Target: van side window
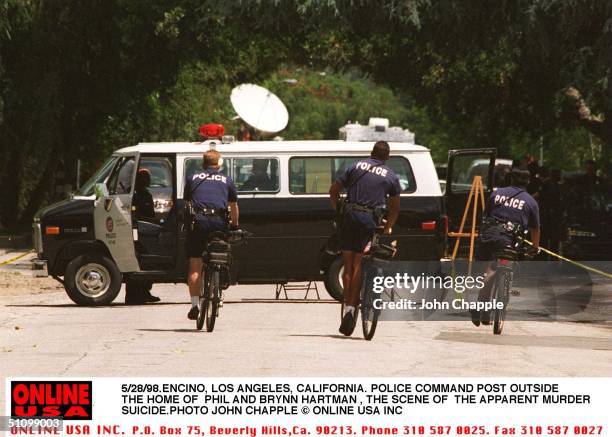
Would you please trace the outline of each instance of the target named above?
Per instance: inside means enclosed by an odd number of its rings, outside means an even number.
[[[109,193],[118,195],[131,193],[135,167],[135,157],[127,157],[122,159],[113,171],[109,179],[108,184]]]
[[[235,158],[232,160],[233,176],[238,192],[249,192],[253,193],[264,192],[277,192],[279,189],[279,160],[276,158]]]
[[[203,171],[203,158],[187,158],[184,165],[185,171],[184,178],[194,174],[195,173],[199,173]],[[223,162],[221,166],[220,171],[223,175],[227,176],[229,175],[228,170],[231,165],[231,159],[223,158]]]
[[[368,158],[355,156],[335,157],[292,157],[290,160],[289,189],[292,194],[327,194],[330,186],[343,172],[358,160]],[[416,184],[410,164],[406,158],[399,156],[393,156],[385,163],[398,175],[403,193],[410,193],[416,191]]]

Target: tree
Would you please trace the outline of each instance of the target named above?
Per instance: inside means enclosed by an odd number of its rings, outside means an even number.
[[[0,37],[0,53],[4,69],[0,92],[1,99],[4,103],[0,132],[1,183],[6,193],[2,199],[2,222],[12,224],[23,218],[29,219],[41,203],[53,196],[55,187],[72,182],[77,157],[99,158],[102,154],[98,136],[110,117],[127,118],[136,111],[152,90],[166,87],[173,83],[184,52],[176,49],[183,43],[172,28],[182,14],[179,1],[167,7],[168,2],[95,1],[84,3],[76,1],[50,2],[39,0],[11,0],[3,4],[3,16],[9,27]],[[154,56],[164,62],[151,62]]]
[[[370,83],[385,84],[404,104],[409,125],[440,158],[447,148],[497,146],[503,154],[523,153],[543,144],[550,153],[581,155],[591,148],[581,143],[603,143],[601,162],[609,165],[612,116],[612,3],[595,0],[408,1],[352,2],[341,1],[259,2],[199,0],[93,0],[85,4],[79,1],[6,0],[0,4],[0,181],[5,193],[0,201],[0,222],[8,224],[29,220],[36,208],[54,198],[55,186],[73,181],[77,156],[90,166],[119,144],[170,136],[173,140],[191,132],[196,122],[181,104],[193,90],[204,90],[198,112],[222,117],[229,111],[215,95],[239,83],[273,81],[280,65],[296,65],[311,71],[334,72],[330,79],[341,81],[355,70]],[[296,119],[287,134],[325,136],[336,134],[334,124],[347,116],[360,117],[330,98],[310,119]],[[331,82],[325,86],[340,90],[345,86]],[[284,84],[275,90],[283,94],[288,89]],[[319,131],[320,122],[333,119]]]

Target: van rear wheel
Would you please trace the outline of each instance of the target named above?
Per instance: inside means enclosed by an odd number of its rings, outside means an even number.
[[[64,286],[68,295],[76,304],[85,306],[102,305],[110,304],[117,296],[120,290],[122,281],[122,277],[121,273],[114,262],[105,256],[94,254],[79,255],[71,261],[66,268],[64,279]]]
[[[343,267],[343,261],[341,257],[336,257],[332,262],[326,272],[324,278],[324,284],[328,293],[330,294],[330,296],[339,302],[343,302],[344,294],[341,277],[342,277]]]

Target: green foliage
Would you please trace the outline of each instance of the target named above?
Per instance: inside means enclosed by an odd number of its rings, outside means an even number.
[[[277,94],[286,105],[290,114],[290,121],[287,129],[280,133],[282,137],[289,140],[298,139],[338,139],[338,129],[349,121],[367,123],[369,117],[378,116],[389,118],[392,125],[404,125],[408,118],[408,111],[388,87],[380,86],[355,72],[335,74],[329,71],[317,71],[305,68],[282,68],[262,84]],[[293,85],[290,81],[296,81]]]
[[[563,105],[562,90],[571,84],[580,90],[593,113],[606,121],[606,129],[612,132],[612,2],[595,0],[508,0],[492,1],[426,0],[363,2],[337,0],[261,1],[229,0],[100,0],[82,1],[5,0],[0,3],[0,184],[5,192],[0,202],[0,221],[6,225],[29,220],[36,208],[55,197],[55,186],[74,182],[77,157],[83,159],[86,173],[114,148],[140,141],[195,139],[197,126],[203,121],[225,121],[233,115],[227,97],[232,87],[244,81],[268,85],[286,101],[291,113],[291,124],[283,134],[286,138],[336,138],[338,128],[348,120],[366,122],[369,116],[383,115],[415,132],[417,141],[431,148],[437,160],[444,160],[449,148],[496,146],[505,157],[536,151],[543,145],[547,162],[571,167],[586,157],[599,157],[602,166],[609,165],[611,145],[579,128],[575,115]],[[288,77],[299,79],[294,87],[282,81]]]

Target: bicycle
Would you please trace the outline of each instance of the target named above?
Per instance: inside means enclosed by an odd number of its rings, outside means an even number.
[[[523,259],[528,255],[528,251],[525,246],[524,241],[524,237],[528,231],[517,225],[507,230],[512,233],[514,241],[511,245],[503,248],[497,256],[496,265],[496,273],[495,282],[491,294],[491,302],[496,304],[493,307],[493,333],[496,335],[501,335],[505,321],[511,290],[513,276],[516,266],[516,262]],[[501,302],[501,308],[497,305]]]
[[[196,325],[197,330],[201,330],[206,325],[206,332],[213,332],[216,319],[219,315],[219,309],[222,298],[222,291],[230,287],[230,270],[232,262],[232,245],[237,245],[245,242],[252,234],[246,231],[238,229],[225,232],[213,232],[210,236],[208,241],[206,251],[201,255],[205,266],[202,273],[202,285],[198,307],[199,309]]]
[[[360,299],[360,309],[362,325],[362,330],[365,340],[371,341],[376,330],[378,319],[380,315],[381,309],[375,307],[375,294],[373,291],[373,287],[369,286],[370,282],[368,277],[366,276],[370,269],[367,269],[364,273],[364,279],[362,283]],[[364,262],[370,262],[374,260],[388,261],[394,257],[397,251],[394,246],[381,244],[380,241],[381,232],[377,231],[374,235],[369,249],[364,256]]]

